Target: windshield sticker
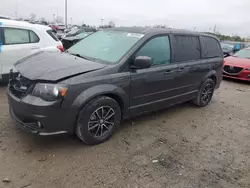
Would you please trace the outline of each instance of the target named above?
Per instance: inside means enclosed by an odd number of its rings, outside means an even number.
[[[142,34],[132,33],[128,33],[127,36],[130,37],[142,38],[144,35]]]

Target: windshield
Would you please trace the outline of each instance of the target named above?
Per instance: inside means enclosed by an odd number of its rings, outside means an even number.
[[[235,53],[233,56],[237,57],[250,59],[250,49],[244,49],[242,50],[241,50]]]
[[[82,38],[87,36],[91,33],[81,33],[77,35],[75,36],[81,38]]]
[[[229,51],[233,50],[234,46],[233,44],[223,43],[221,43],[221,46],[224,52],[225,49],[225,51]]]
[[[129,49],[145,35],[140,34],[124,32],[116,31],[99,31],[85,38],[71,47],[68,51],[70,53],[75,54],[92,59],[100,60],[104,62],[109,64],[113,64],[117,62],[121,57],[127,53]]]

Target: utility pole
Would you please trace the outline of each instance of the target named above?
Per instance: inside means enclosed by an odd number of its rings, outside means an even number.
[[[102,17],[101,21],[102,19],[102,27],[104,27],[104,19]]]
[[[215,24],[214,29],[214,33],[216,33],[216,28],[217,26]]]
[[[53,16],[53,23],[56,23],[56,18],[54,13]]]
[[[65,0],[65,26],[67,29],[67,0]]]

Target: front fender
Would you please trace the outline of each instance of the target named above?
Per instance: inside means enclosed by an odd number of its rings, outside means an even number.
[[[80,93],[76,98],[72,104],[73,108],[81,108],[85,105],[91,100],[98,96],[103,95],[114,95],[118,97],[122,100],[123,105],[123,109],[122,110],[125,116],[126,116],[128,110],[129,104],[129,98],[125,91],[122,88],[115,85],[109,84],[105,84],[103,85],[97,85],[89,88]]]

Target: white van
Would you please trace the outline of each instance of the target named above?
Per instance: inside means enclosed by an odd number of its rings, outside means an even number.
[[[55,35],[50,27],[35,24],[31,24],[27,22],[17,21],[14,20],[0,19],[0,83],[2,79],[3,80],[8,79],[9,70],[13,68],[13,64],[19,60],[31,54],[42,50],[49,51],[64,51],[62,44]]]

